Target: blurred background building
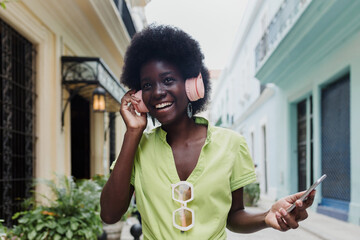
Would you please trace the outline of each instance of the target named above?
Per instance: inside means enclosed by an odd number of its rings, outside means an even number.
[[[57,173],[71,175],[78,179],[89,178],[94,175],[108,173],[110,163],[115,159],[121,145],[124,127],[118,112],[121,98],[126,90],[119,85],[119,77],[121,73],[125,51],[132,36],[146,25],[143,8],[151,0],[61,0],[32,0],[30,1],[11,1],[6,4],[6,9],[0,9],[0,44],[1,52],[0,69],[1,73],[0,90],[0,100],[1,104],[0,117],[1,140],[0,149],[0,218],[9,223],[13,213],[19,210],[19,205],[24,198],[31,196],[32,182],[33,178],[50,179]],[[35,190],[43,192],[44,188]]]
[[[210,113],[211,120],[214,124],[234,129],[245,136],[257,168],[262,197],[274,200],[308,187],[325,172],[328,176],[318,189],[313,210],[355,224],[360,224],[360,149],[358,145],[360,138],[360,109],[357,105],[360,100],[360,2],[351,0],[279,0],[271,1],[258,0],[249,2],[239,29],[237,38],[231,56],[218,81],[221,86],[215,90]]]

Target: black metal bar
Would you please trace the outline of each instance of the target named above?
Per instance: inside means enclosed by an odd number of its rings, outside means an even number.
[[[11,110],[12,100],[12,84],[10,84],[12,67],[11,54],[12,42],[11,35],[9,32],[9,27],[1,21],[1,63],[2,67],[1,71],[2,81],[2,125],[4,128],[2,132],[2,179],[7,180],[2,185],[2,198],[1,200],[2,210],[1,214],[6,223],[11,222],[12,208],[12,199],[11,199],[13,187],[11,183],[12,177],[11,171],[12,173],[12,146],[11,148],[12,140],[12,135],[9,130],[12,129],[12,119],[13,115]]]
[[[116,119],[116,113],[109,113],[109,138],[110,142],[109,159],[110,166],[111,166],[116,157]]]
[[[5,225],[12,226],[12,216],[15,212],[20,211],[20,201],[31,195],[32,182],[33,178],[33,164],[35,159],[34,150],[35,137],[34,128],[35,111],[34,110],[36,94],[34,86],[35,80],[35,55],[36,53],[32,44],[4,22],[0,19],[0,51],[1,49],[0,62],[1,101],[0,128],[1,139],[0,154],[0,218],[5,219]]]

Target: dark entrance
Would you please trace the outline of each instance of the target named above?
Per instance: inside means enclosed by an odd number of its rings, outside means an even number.
[[[302,191],[306,189],[309,184],[307,184],[307,168],[310,167],[310,182],[313,183],[313,145],[312,112],[312,95],[306,99],[302,101],[297,104],[297,147],[298,157],[297,155],[298,161],[298,191]],[[307,160],[309,157],[309,166],[307,165]],[[309,150],[309,155],[307,154]]]
[[[71,170],[71,175],[78,179],[90,178],[90,107],[89,102],[77,94],[71,101]]]
[[[321,103],[322,111],[322,116],[321,120],[322,128],[321,144],[322,156],[322,172],[327,174],[327,179],[322,184],[322,202],[318,209],[318,211],[343,220],[347,220],[348,214],[351,188],[350,190],[350,103],[350,75],[346,76],[324,88],[322,91],[322,99]]]

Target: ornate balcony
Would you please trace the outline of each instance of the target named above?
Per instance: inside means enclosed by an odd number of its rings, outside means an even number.
[[[262,37],[255,50],[255,62],[256,70],[258,70],[264,63],[288,32],[294,25],[305,10],[309,5],[312,0],[284,0],[280,8],[271,21],[268,27],[264,33]]]
[[[107,66],[100,58],[94,57],[85,57],[61,56],[62,68],[62,85],[70,92],[70,96],[66,104],[63,109],[62,116],[62,126],[64,126],[64,115],[66,107],[68,103],[74,95],[78,94],[90,102],[92,102],[94,91],[97,87],[102,87],[105,91],[104,95],[106,104],[106,112],[115,112],[119,111],[121,100],[126,91],[120,84],[114,75]]]

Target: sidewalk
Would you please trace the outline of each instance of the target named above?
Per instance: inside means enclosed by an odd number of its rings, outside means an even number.
[[[261,239],[268,240],[336,240],[356,240],[360,239],[360,226],[348,223],[331,218],[324,215],[309,211],[309,218],[300,223],[300,227],[295,230],[290,230],[286,232],[282,232],[272,229],[267,229],[251,234],[241,234],[233,233],[227,230],[228,240],[257,240]],[[124,226],[121,237],[121,240],[134,240],[130,233],[130,227],[138,220],[130,218]],[[258,207],[250,207],[246,208],[251,212],[263,211],[269,209],[272,203],[271,201],[261,200],[258,205]]]
[[[228,231],[228,240],[253,240],[257,239],[276,240],[348,240],[356,240],[360,239],[360,226],[341,221],[315,212],[310,210],[309,212],[309,217],[304,221],[300,222],[300,227],[295,230],[290,230],[286,232],[282,232],[271,229],[266,229],[255,233],[249,234],[236,234]],[[246,208],[250,211],[262,211],[267,210],[271,207],[272,202],[264,200],[260,200],[257,208]]]

